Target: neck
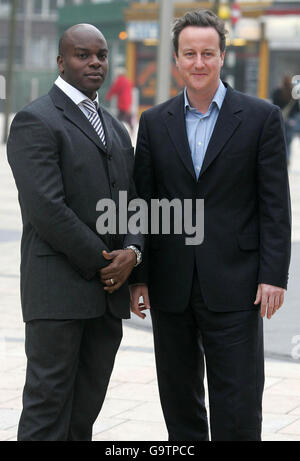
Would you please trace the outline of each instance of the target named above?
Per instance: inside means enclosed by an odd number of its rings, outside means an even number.
[[[204,114],[207,112],[213,98],[218,88],[219,84],[219,81],[217,85],[217,86],[212,89],[213,90],[208,91],[206,90],[202,92],[203,91],[194,91],[188,88],[187,89],[187,94],[189,102],[192,107],[197,109],[200,112]]]
[[[97,93],[95,92],[90,92],[83,89],[78,88],[76,88],[80,91],[86,96],[93,101],[96,99]]]
[[[60,74],[60,77],[67,83],[72,86],[93,101],[96,99],[97,93],[96,91],[89,91],[85,89],[75,86],[73,82],[68,81],[64,76],[63,74]]]

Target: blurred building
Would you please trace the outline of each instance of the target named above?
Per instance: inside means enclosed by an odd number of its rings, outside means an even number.
[[[16,40],[13,88],[18,90],[13,91],[13,99],[12,104],[14,112],[19,109],[38,96],[47,92],[51,86],[57,74],[57,67],[56,63],[58,40],[63,31],[77,23],[88,23],[93,24],[101,29],[107,39],[110,50],[110,72],[104,88],[108,87],[115,76],[114,69],[118,66],[125,66],[126,46],[125,41],[119,38],[119,34],[126,29],[124,19],[124,9],[128,7],[130,1],[124,0],[18,0],[18,9],[16,21]],[[7,63],[9,28],[10,0],[0,0],[0,75],[5,75]],[[0,101],[0,112],[3,111],[3,101]]]
[[[130,6],[130,0],[82,0],[76,2],[77,6],[71,5],[66,5],[58,9],[58,16],[57,27],[59,36],[69,27],[78,23],[88,23],[93,25],[100,29],[107,41],[109,50],[109,71],[105,82],[101,90],[102,94],[106,93],[111,83],[116,78],[118,69],[122,67],[126,67],[126,28],[124,11]],[[102,98],[101,101],[104,104],[110,104]]]
[[[14,75],[13,87],[18,89],[14,92],[13,99],[13,110],[15,111],[45,91],[49,89],[49,81],[56,73],[56,55],[57,33],[56,29],[57,15],[57,6],[63,3],[61,0],[19,0],[16,19],[16,37]],[[10,4],[10,0],[0,0],[0,74],[5,75],[6,70],[9,45],[9,24]]]
[[[240,0],[236,3],[232,0],[206,1],[174,1],[174,17],[180,17],[188,10],[200,8],[215,9],[226,22],[229,33],[225,63],[222,72],[222,78],[227,81],[235,88],[246,93],[264,98],[268,98],[281,79],[282,73],[288,70],[293,74],[300,74],[300,1],[268,0]],[[158,2],[131,2],[130,6],[125,13],[127,32],[127,59],[128,73],[131,79],[140,91],[140,97],[141,111],[154,103],[156,86],[156,53],[159,37],[159,7]],[[173,61],[170,68],[172,75],[172,81],[171,96],[177,93],[182,84]]]
[[[155,100],[157,47],[159,38],[159,2],[154,0],[19,0],[17,16],[13,111],[17,110],[36,97],[48,91],[57,73],[56,62],[58,37],[71,25],[84,22],[93,24],[101,29],[108,41],[110,52],[110,71],[103,89],[104,94],[115,77],[116,68],[126,67],[127,75],[138,90],[140,110],[153,105]],[[284,72],[289,72],[296,75],[300,75],[300,0],[201,0],[195,1],[181,0],[169,0],[174,2],[174,17],[180,17],[188,10],[200,8],[215,9],[226,22],[229,35],[225,64],[222,71],[222,78],[238,89],[247,93],[265,98],[269,98],[274,88],[278,86]],[[0,74],[5,75],[8,48],[9,8],[10,0],[0,0]],[[169,67],[167,62],[165,70],[171,72],[172,80],[170,96],[175,95],[182,87],[182,82],[172,61]]]
[[[266,11],[263,19],[265,26],[265,33],[268,45],[268,58],[269,70],[267,84],[268,86],[267,91],[269,97],[275,88],[279,86],[283,76],[288,73],[292,75],[300,75],[300,1],[289,1],[279,0],[274,2]]]

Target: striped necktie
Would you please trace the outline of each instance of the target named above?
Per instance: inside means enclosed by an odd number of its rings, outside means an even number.
[[[105,135],[102,123],[100,117],[96,108],[97,103],[93,103],[91,100],[87,99],[83,101],[82,100],[82,105],[87,109],[88,113],[88,119],[91,124],[100,138],[100,139],[102,143],[106,148],[106,142]]]

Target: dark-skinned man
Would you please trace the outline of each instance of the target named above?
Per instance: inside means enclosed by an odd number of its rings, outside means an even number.
[[[108,49],[106,41],[101,32],[92,25],[80,24],[69,28],[60,39],[58,62],[60,75],[49,93],[35,101],[18,113],[13,121],[7,148],[8,157],[18,189],[23,221],[23,233],[21,245],[21,294],[23,318],[26,324],[26,340],[27,370],[23,398],[23,408],[18,431],[18,441],[89,441],[92,437],[92,427],[101,409],[122,335],[122,318],[130,317],[127,279],[140,258],[141,237],[128,234],[123,235],[99,234],[96,205],[103,198],[113,200],[117,208],[119,191],[128,191],[128,199],[135,196],[132,179],[133,151],[128,133],[121,124],[100,106],[97,91],[103,83],[108,70]]]

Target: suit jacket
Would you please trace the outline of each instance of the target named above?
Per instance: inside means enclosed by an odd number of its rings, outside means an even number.
[[[89,318],[102,315],[108,305],[116,317],[129,318],[129,295],[127,283],[112,295],[106,294],[99,278],[99,269],[109,264],[101,254],[104,249],[108,251],[122,248],[127,245],[134,244],[142,247],[141,237],[130,235],[98,235],[95,224],[100,213],[96,211],[96,204],[102,198],[112,198],[118,206],[118,190],[128,191],[129,199],[136,197],[132,179],[133,151],[128,133],[122,125],[104,109],[100,109],[108,148],[103,146],[95,130],[76,104],[54,85],[49,94],[38,99],[17,114],[12,124],[7,147],[8,159],[13,172],[18,190],[23,222],[23,232],[21,246],[21,296],[24,321],[40,318],[63,319]]]
[[[150,235],[147,241],[144,263],[134,275],[132,282],[148,282],[151,307],[174,312],[184,310],[188,305],[192,284],[194,267],[197,268],[203,296],[208,309],[216,311],[253,309],[258,282],[286,288],[290,255],[290,202],[284,138],[282,120],[279,108],[262,100],[242,94],[227,85],[227,92],[208,146],[198,181],[195,175],[186,131],[183,94],[144,112],[141,118],[136,151],[134,175],[138,195],[145,200],[165,198],[171,200],[178,197],[183,204],[183,199],[204,199],[204,242],[196,246],[185,245],[186,234],[163,235],[161,229],[158,235]],[[195,220],[195,205],[192,213]]]

